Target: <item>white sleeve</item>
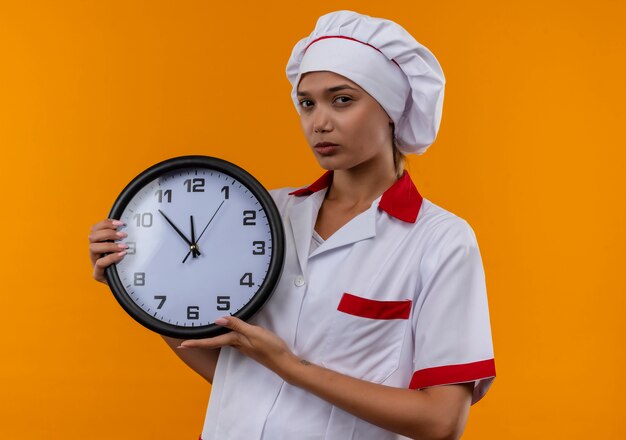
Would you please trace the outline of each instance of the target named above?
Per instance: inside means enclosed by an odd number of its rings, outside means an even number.
[[[473,405],[486,393],[495,376],[495,368],[485,278],[481,257],[475,235],[469,224],[463,219],[456,217],[450,226],[430,246],[431,252],[424,256],[420,266],[422,289],[419,293],[412,323],[415,333],[414,371],[410,385],[410,389],[420,389],[432,386],[455,383],[474,382]]]

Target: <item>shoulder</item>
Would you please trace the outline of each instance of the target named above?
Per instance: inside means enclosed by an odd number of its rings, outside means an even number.
[[[473,229],[467,220],[425,198],[424,197],[415,227],[421,229],[424,237],[430,249],[440,248],[452,245],[472,245],[476,246],[476,237]]]
[[[416,224],[421,221],[423,234],[419,234],[423,239],[422,255],[428,258],[421,258],[420,269],[421,273],[427,278],[439,272],[443,266],[450,265],[458,269],[462,267],[482,270],[481,256],[475,233],[468,221],[428,200],[424,199]]]

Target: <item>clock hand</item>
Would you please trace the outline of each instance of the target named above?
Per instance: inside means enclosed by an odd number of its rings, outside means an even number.
[[[207,224],[204,228],[200,235],[199,235],[197,240],[196,243],[198,242],[204,233],[207,229],[210,224],[215,217],[218,212],[224,203],[225,200],[223,200]],[[183,261],[185,261],[188,257],[191,252],[191,250],[190,250],[187,255]]]
[[[192,245],[190,246],[190,250],[182,261],[183,265],[185,263],[188,258],[190,254],[193,254],[193,258],[196,258],[199,254],[200,256],[199,248],[196,241],[195,236],[195,232],[193,220],[193,216],[190,216],[191,228],[191,237]]]
[[[207,224],[201,233],[198,238],[198,242],[202,236],[214,218],[224,203],[225,200],[223,200]]]
[[[191,248],[192,246],[193,248],[193,243],[180,231],[168,217],[159,209],[159,213],[161,213],[166,220]],[[199,256],[200,255],[200,251],[197,251]]]
[[[196,258],[199,254],[199,249],[197,245],[197,242],[195,238],[195,232],[194,227],[193,216],[190,216],[191,230],[191,242],[194,244],[192,245],[193,257]]]

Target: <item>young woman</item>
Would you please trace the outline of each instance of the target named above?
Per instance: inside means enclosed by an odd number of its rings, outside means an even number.
[[[286,69],[305,136],[325,174],[307,188],[271,191],[286,226],[286,263],[277,289],[264,308],[247,323],[231,316],[215,321],[233,331],[215,338],[186,341],[164,338],[182,360],[213,384],[202,439],[335,439],[455,439],[461,437],[471,405],[484,396],[495,374],[484,274],[476,237],[467,222],[422,197],[403,168],[404,153],[422,154],[435,139],[442,110],[444,77],[436,58],[396,23],[343,10],[320,17],[313,33],[296,44]],[[124,258],[123,234],[115,230],[121,223],[110,218],[92,227],[90,251],[96,280],[104,282],[103,268]]]

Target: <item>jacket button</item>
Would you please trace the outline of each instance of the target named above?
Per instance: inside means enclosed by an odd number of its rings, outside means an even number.
[[[304,285],[305,284],[305,280],[303,276],[301,275],[299,275],[295,278],[294,282],[295,286],[300,287]]]

